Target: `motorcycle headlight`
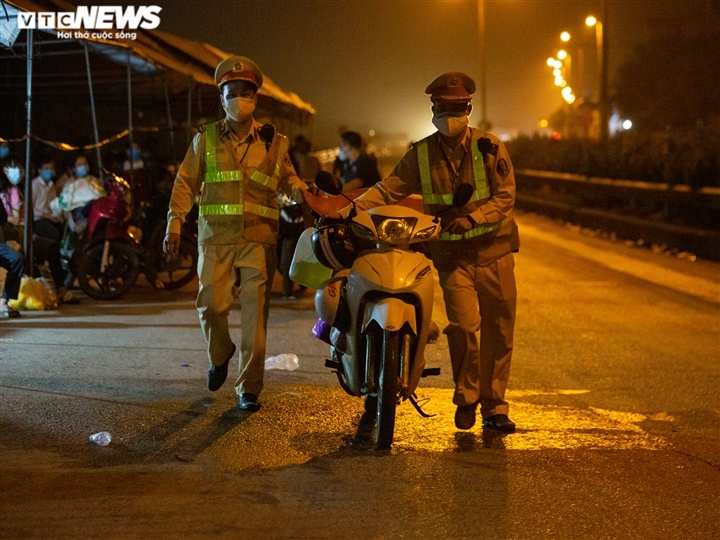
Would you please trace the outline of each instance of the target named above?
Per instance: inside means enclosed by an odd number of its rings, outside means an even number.
[[[389,218],[381,216],[373,216],[373,221],[377,231],[378,239],[382,242],[393,244],[407,244],[412,236],[412,232],[417,221],[417,218]]]

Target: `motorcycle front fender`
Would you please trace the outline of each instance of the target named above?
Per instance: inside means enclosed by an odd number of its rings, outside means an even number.
[[[397,298],[387,297],[381,299],[376,302],[366,304],[365,309],[362,326],[362,331],[365,331],[370,322],[375,321],[380,327],[389,331],[398,331],[407,323],[414,334],[418,334],[415,307]]]

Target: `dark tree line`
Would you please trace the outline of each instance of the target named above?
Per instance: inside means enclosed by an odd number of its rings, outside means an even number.
[[[659,25],[645,42],[637,46],[632,56],[619,68],[615,81],[614,101],[624,117],[632,118],[635,128],[641,131],[676,130],[693,129],[699,124],[710,125],[720,118],[720,14],[716,13],[706,18],[700,17]]]

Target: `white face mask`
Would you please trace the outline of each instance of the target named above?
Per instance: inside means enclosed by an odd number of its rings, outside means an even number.
[[[342,161],[344,161],[348,158],[347,157],[343,150],[340,150],[337,157]]]
[[[20,184],[21,176],[20,168],[14,167],[8,167],[4,170],[9,181],[14,185]]]
[[[465,130],[469,122],[468,116],[466,115],[459,117],[442,115],[444,116],[435,116],[434,114],[432,121],[434,125],[441,134],[450,137],[457,136]]]
[[[240,122],[251,116],[255,109],[255,100],[252,98],[235,98],[227,100],[224,108],[229,118],[235,121]]]

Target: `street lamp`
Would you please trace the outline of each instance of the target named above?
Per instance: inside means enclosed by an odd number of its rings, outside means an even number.
[[[571,55],[566,50],[562,49],[556,52],[556,57],[551,57],[547,59],[547,65],[553,69],[554,81],[555,86],[561,87],[561,94],[563,98],[568,104],[572,104],[576,98],[568,82],[570,78]],[[564,31],[561,35],[561,40],[565,42],[570,41],[570,34]]]
[[[480,103],[481,115],[480,128],[487,131],[490,127],[487,117],[486,92],[487,82],[487,44],[485,28],[485,0],[478,0],[477,4],[478,8],[478,23],[480,58]]]
[[[600,129],[599,134],[601,141],[606,141],[608,137],[608,122],[607,99],[607,42],[602,21],[593,16],[588,16],[585,21],[587,26],[591,27],[595,26],[597,59],[599,76],[598,82],[599,86],[598,101]],[[606,4],[604,0],[602,4],[603,14],[603,19],[606,19]]]

